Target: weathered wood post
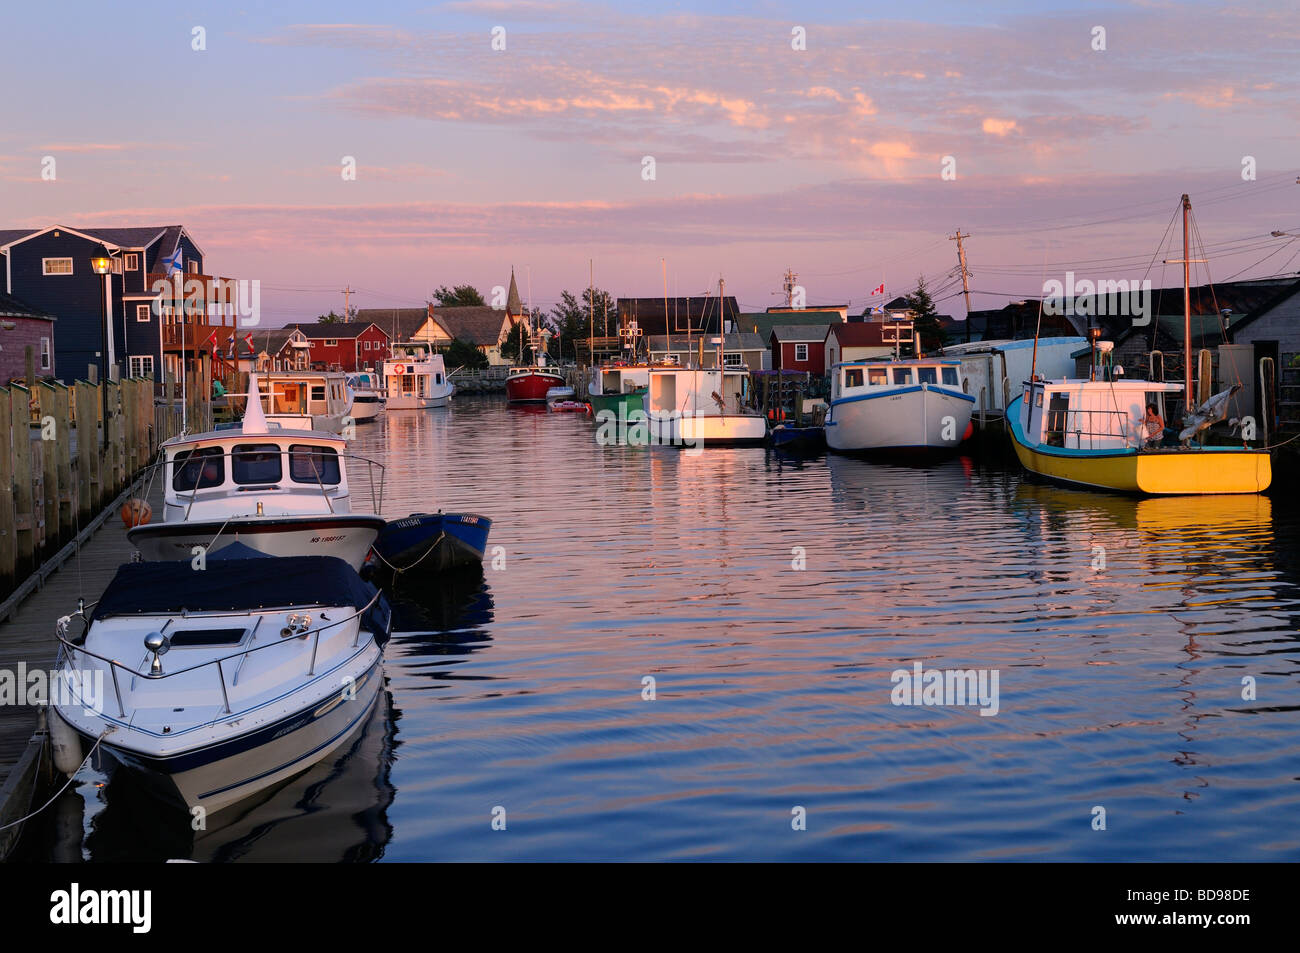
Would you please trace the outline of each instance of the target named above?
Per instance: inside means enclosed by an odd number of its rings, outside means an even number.
[[[42,480],[42,515],[44,523],[44,547],[41,555],[43,560],[56,552],[62,545],[62,535],[60,521],[60,500],[62,489],[59,479],[59,463],[58,441],[66,438],[65,423],[59,420],[54,385],[44,380],[34,390],[37,395],[40,417]]]
[[[77,439],[77,467],[76,526],[83,526],[91,519],[94,502],[94,462],[97,455],[97,387],[88,381],[76,381],[74,397]]]
[[[71,460],[71,443],[72,425],[71,406],[72,390],[58,381],[52,385],[54,389],[54,414],[56,431],[55,452],[59,492],[57,500],[60,546],[72,539],[75,525],[75,499]]]
[[[0,591],[10,592],[15,584],[15,536],[13,494],[13,460],[10,422],[11,418],[11,396],[8,389],[0,388]]]
[[[30,428],[30,391],[25,387],[10,385],[13,495],[15,538],[15,580],[19,581],[29,575],[35,567],[37,520],[34,503],[33,468]]]

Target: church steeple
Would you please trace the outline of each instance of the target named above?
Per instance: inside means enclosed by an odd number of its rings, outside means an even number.
[[[512,317],[521,317],[523,313],[522,304],[518,290],[514,273],[512,268],[506,308],[507,314]]]

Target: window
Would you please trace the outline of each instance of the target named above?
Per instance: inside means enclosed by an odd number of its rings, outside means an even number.
[[[794,360],[798,362],[806,362],[808,359],[808,344],[804,343],[797,343],[795,346]]]
[[[149,322],[151,317],[151,306],[147,304],[138,304],[136,307],[136,318],[138,322]]]
[[[895,368],[893,374],[894,385],[910,385],[912,382],[912,375],[911,368]]]
[[[154,359],[152,355],[138,355],[129,357],[129,372],[131,377],[145,377],[153,374],[154,366]]]
[[[278,482],[282,475],[281,449],[277,444],[240,444],[233,447],[231,455],[233,480],[238,484],[272,484]]]
[[[955,386],[959,385],[959,377],[957,368],[953,367],[942,367],[942,381],[944,385]]]
[[[126,271],[137,271],[139,268],[139,257],[137,253],[129,253],[124,255],[124,264],[123,266]]]
[[[331,448],[319,446],[298,444],[289,446],[290,475],[293,482],[333,485],[338,485],[341,481],[340,469],[337,452]]]
[[[929,385],[937,384],[938,380],[937,368],[931,367],[921,367],[917,369],[918,382]]]
[[[51,360],[52,356],[51,347],[51,339],[48,337],[41,337],[40,342],[41,370],[49,370],[51,367]]]
[[[863,382],[863,371],[859,368],[845,369],[844,376],[844,387],[855,387],[862,386]]]
[[[199,274],[199,263],[196,261],[190,261],[186,263],[188,272],[192,274]]]
[[[724,367],[738,367],[743,365],[743,355],[737,352],[735,353],[724,353]]]
[[[326,399],[325,394],[325,387],[322,383],[321,385],[312,385],[311,390],[311,400],[316,401],[323,401]]]
[[[42,259],[43,269],[43,275],[47,276],[56,275],[69,275],[73,274],[73,258],[46,258]]]
[[[870,368],[868,371],[868,383],[873,386],[888,385],[888,377],[886,369],[882,368]]]
[[[218,486],[224,482],[224,462],[222,449],[218,447],[210,447],[178,452],[173,461],[173,489],[182,492]]]
[[[339,344],[337,339],[331,339],[327,338],[324,342],[324,346],[329,347],[335,347]]]
[[[110,271],[114,274],[122,274],[122,260],[119,258],[112,258],[110,262]]]
[[[363,349],[367,351],[371,349],[371,343],[369,340],[365,340]]]

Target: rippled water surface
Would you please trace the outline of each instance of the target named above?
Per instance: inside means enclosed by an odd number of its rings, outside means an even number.
[[[1267,498],[1128,499],[1028,484],[1012,466],[959,459],[926,468],[899,468],[833,456],[798,463],[761,449],[680,450],[597,447],[591,422],[469,397],[442,411],[397,412],[359,432],[359,450],[388,464],[385,515],[438,508],[478,512],[494,519],[486,570],[394,592],[400,628],[387,650],[388,693],[362,733],[337,757],[193,835],[183,819],[165,822],[120,772],[110,783],[88,770],[29,849],[60,860],[184,856],[202,860],[735,859],[923,859],[1296,860],[1300,855],[1300,694],[1297,690],[1297,510]],[[891,705],[891,673],[920,661],[925,669],[986,669],[998,672],[999,710]],[[806,810],[806,831],[792,829],[795,808]],[[505,831],[491,826],[496,808],[504,809]],[[1258,697],[1242,698],[1248,676]],[[1098,806],[1107,829],[1093,830]]]

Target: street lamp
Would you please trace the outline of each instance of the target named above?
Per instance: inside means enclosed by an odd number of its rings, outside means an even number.
[[[90,263],[93,273],[104,278],[101,287],[101,353],[104,359],[102,379],[100,383],[102,399],[102,414],[105,427],[102,440],[105,445],[107,440],[108,392],[106,384],[109,376],[109,370],[113,362],[108,292],[112,263],[109,257],[101,255],[92,258]]]

